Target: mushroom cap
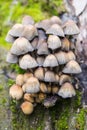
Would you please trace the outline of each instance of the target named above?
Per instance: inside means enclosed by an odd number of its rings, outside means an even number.
[[[34,108],[33,104],[27,101],[25,101],[21,104],[21,108],[23,112],[23,113],[27,115],[32,113],[34,109]]]
[[[40,91],[40,84],[37,78],[33,77],[30,77],[27,81],[27,83],[25,85],[25,91],[28,93],[36,93]]]
[[[49,54],[45,59],[43,65],[43,67],[53,67],[58,66],[58,63],[56,58],[53,54]]]
[[[69,51],[71,46],[70,47],[70,42],[69,41],[66,37],[62,40],[62,43],[61,47],[62,45],[62,50]]]
[[[28,54],[24,55],[21,59],[20,58],[19,65],[21,68],[26,70],[27,69],[34,68],[38,66],[38,65],[35,59]]]
[[[23,98],[25,98],[23,99],[32,103],[34,103],[34,97],[32,97],[32,95],[28,93],[25,93]]]
[[[24,83],[24,75],[23,74],[19,74],[18,76],[17,74],[16,80],[16,84],[20,86],[22,86]]]
[[[53,85],[55,86],[52,86],[52,94],[57,94],[59,90],[59,87],[57,85]]]
[[[65,83],[66,82],[70,82],[71,84],[72,80],[71,76],[64,74],[62,74],[59,79],[59,85],[61,85]]]
[[[37,62],[39,66],[43,66],[44,61],[44,57],[38,56],[36,59]]]
[[[49,71],[45,72],[45,74],[44,81],[47,82],[55,82],[56,80],[55,73],[51,71]]]
[[[21,87],[18,85],[15,84],[11,86],[9,90],[9,94],[13,99],[20,100],[21,99],[23,95],[23,91]]]
[[[71,60],[76,60],[76,58],[75,54],[71,51],[70,50],[67,54],[67,62],[69,62]]]
[[[19,37],[21,38],[16,39],[11,48],[11,53],[16,55],[20,55],[24,54],[28,52],[32,52],[34,49],[33,48],[27,39],[23,37]]]
[[[72,86],[73,85],[67,82],[65,83],[61,86],[61,87],[58,92],[58,95],[62,97],[63,98],[69,98],[75,96],[76,94],[74,87]]]
[[[13,43],[15,41],[15,37],[14,37],[8,33],[11,31],[9,31],[6,36],[5,40],[10,43]]]
[[[50,19],[51,23],[53,24],[57,24],[61,25],[62,23],[61,19],[57,16],[52,16]]]
[[[47,87],[47,93],[51,93],[52,89],[52,88],[49,84]]]
[[[13,36],[14,37],[20,37],[21,36],[24,29],[24,26],[21,24],[18,23],[14,25],[13,26],[9,32],[9,34]]]
[[[46,97],[46,94],[41,92],[40,92],[38,96],[38,97],[41,103]]]
[[[38,33],[36,27],[32,25],[26,25],[25,24],[24,29],[21,36],[25,37],[26,39],[31,40],[36,36],[38,36]]]
[[[32,17],[27,15],[25,15],[22,20],[22,24],[25,25],[29,25],[29,24],[33,25],[34,23],[34,21]]]
[[[64,33],[63,30],[60,25],[56,24],[54,24],[49,28],[48,29],[46,32],[46,34],[50,34],[57,35],[61,37],[64,37]]]
[[[17,63],[18,61],[18,57],[10,52],[8,52],[6,59],[7,62],[10,63]]]
[[[31,44],[34,49],[34,51],[37,47],[38,43],[38,38],[36,36],[33,40],[32,42],[31,40]]]
[[[62,51],[61,51],[57,53],[55,53],[55,56],[57,60],[60,65],[67,63],[67,53]]]
[[[38,29],[42,29],[46,31],[51,25],[51,21],[48,19],[44,20],[42,20],[42,21],[35,24],[35,25]]]
[[[44,39],[45,41],[47,37],[44,30],[38,30],[38,35],[39,39]]]
[[[38,47],[37,54],[40,55],[48,55],[49,53],[48,47],[46,42],[42,42],[40,46]]]
[[[58,48],[61,47],[61,42],[58,36],[54,35],[49,35],[47,42],[48,44],[48,48],[52,49],[53,50]]]
[[[64,73],[71,74],[77,74],[82,72],[80,65],[74,60],[72,60],[68,62],[65,66],[62,72]]]
[[[44,69],[41,67],[40,67],[36,69],[34,73],[34,76],[40,80],[42,80],[43,82],[44,78]]]
[[[40,83],[40,88],[41,92],[46,93],[47,93],[48,89],[47,91],[47,87],[45,83]]]
[[[79,34],[79,29],[75,23],[74,21],[70,20],[69,20],[64,24],[63,28],[65,36],[66,35],[72,35]]]
[[[31,77],[33,77],[33,74],[30,72],[26,72],[25,74],[24,72],[24,76],[23,79],[24,77],[24,82],[25,82]]]

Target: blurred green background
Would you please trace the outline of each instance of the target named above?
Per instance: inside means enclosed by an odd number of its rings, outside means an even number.
[[[54,15],[58,15],[62,12],[65,11],[63,0],[7,0],[9,1],[5,0],[1,0],[3,1],[0,1],[0,26],[1,24],[0,29],[0,46],[5,47],[7,49],[11,48],[10,47],[10,44],[7,44],[7,42],[5,40],[6,35],[9,29],[13,24],[18,22],[19,23],[20,23],[22,18],[23,18],[24,15],[29,15],[33,17],[33,18],[36,22],[41,20],[44,19],[48,18]]]

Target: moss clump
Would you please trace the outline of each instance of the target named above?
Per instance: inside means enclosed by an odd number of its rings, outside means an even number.
[[[83,108],[79,110],[81,111],[76,115],[76,129],[79,130],[83,130],[84,129],[85,121],[85,110]]]

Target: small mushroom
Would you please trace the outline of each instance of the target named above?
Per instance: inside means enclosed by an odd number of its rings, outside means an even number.
[[[61,85],[65,83],[66,82],[70,82],[71,84],[72,80],[71,76],[64,74],[62,74],[59,79],[59,84]]]
[[[28,24],[34,25],[34,21],[32,17],[27,15],[25,15],[22,20],[22,24],[25,25],[30,25]]]
[[[40,55],[48,55],[49,53],[48,47],[46,42],[42,42],[40,46],[38,47],[37,54]]]
[[[68,63],[67,62],[67,53],[62,51],[61,51],[57,53],[55,53],[55,56],[57,60],[60,65]]]
[[[15,41],[15,37],[14,37],[8,33],[11,31],[9,31],[6,36],[5,40],[10,43],[13,43]]]
[[[28,115],[32,113],[34,109],[34,108],[33,104],[27,101],[25,101],[21,104],[21,108],[24,114]]]
[[[52,90],[52,89],[51,85],[47,85],[47,93],[50,94]]]
[[[24,72],[24,76],[23,79],[24,77],[24,82],[25,82],[31,77],[33,77],[33,74],[30,72],[26,72],[25,74]]]
[[[53,54],[49,54],[45,59],[43,65],[43,67],[53,67],[58,66],[58,63],[56,58]]]
[[[53,50],[61,47],[61,42],[58,36],[54,35],[49,35],[47,43],[48,43],[48,48],[52,49]]]
[[[38,43],[38,38],[36,36],[33,40],[32,42],[31,40],[31,44],[34,49],[35,50],[36,50]]]
[[[47,82],[55,82],[56,80],[55,73],[52,71],[47,71],[46,73],[45,71],[45,76],[44,81]]]
[[[57,94],[59,90],[59,87],[57,85],[53,85],[52,88],[52,94]]]
[[[11,53],[16,55],[20,55],[24,54],[28,52],[32,52],[34,49],[33,48],[27,39],[23,37],[19,37],[21,38],[16,39],[11,48]]]
[[[37,78],[33,77],[30,77],[27,81],[25,85],[25,91],[28,93],[36,93],[40,91],[40,84]]]
[[[76,62],[76,61],[72,60],[68,62],[65,66],[62,72],[64,73],[71,74],[77,74],[82,72],[80,65]]]
[[[71,51],[70,50],[67,54],[67,62],[69,62],[71,60],[76,60],[76,58],[75,54]]]
[[[36,69],[34,73],[34,76],[40,80],[42,80],[43,82],[44,78],[44,69],[41,67],[40,67]]]
[[[47,38],[47,37],[44,30],[38,30],[38,34],[39,40],[42,39],[46,40]]]
[[[28,54],[27,54],[23,56],[19,62],[19,65],[21,68],[27,70],[25,69],[29,69],[37,67],[38,65],[35,59]]]
[[[18,57],[10,52],[8,52],[6,59],[7,62],[10,63],[17,63],[18,61]]]
[[[70,20],[68,20],[63,26],[64,34],[67,35],[72,35],[79,34],[79,30],[77,26],[74,21]]]
[[[60,25],[56,24],[54,24],[49,28],[48,29],[46,32],[46,34],[51,34],[56,35],[62,37],[64,37],[64,33],[63,30]]]
[[[24,96],[24,100],[28,101],[32,103],[34,103],[34,97],[32,97],[32,95],[28,93],[25,93]]]
[[[47,93],[48,90],[46,84],[44,83],[40,83],[40,88],[41,92],[46,93]]]
[[[32,25],[26,25],[25,24],[24,29],[21,36],[26,38],[27,40],[31,40],[36,36],[38,36],[38,33],[36,27]]]
[[[58,95],[62,97],[63,98],[70,98],[76,95],[76,93],[74,87],[72,86],[73,85],[67,82],[65,83],[61,86],[61,87],[58,92]]]
[[[46,94],[45,93],[41,93],[41,91],[38,96],[38,97],[41,103],[46,97]]]
[[[24,29],[24,26],[21,24],[18,23],[14,25],[9,32],[9,34],[13,36],[14,37],[20,37],[21,36]]]
[[[20,86],[22,86],[24,83],[24,75],[23,74],[19,74],[18,76],[17,74],[16,80],[16,84]]]
[[[11,86],[9,90],[9,94],[13,99],[20,100],[21,99],[23,95],[23,91],[21,87],[18,85],[15,84]]]
[[[53,24],[57,24],[61,25],[62,23],[61,19],[57,16],[52,16],[50,19],[51,23]]]
[[[70,45],[70,44],[69,40],[65,37],[62,41],[62,50],[69,51],[71,46]]]
[[[43,66],[44,61],[44,57],[40,56],[39,55],[36,59],[37,62],[39,66]]]

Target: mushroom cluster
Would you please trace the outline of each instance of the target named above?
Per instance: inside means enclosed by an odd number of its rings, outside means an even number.
[[[20,100],[22,97],[24,101],[21,106],[22,111],[26,114],[31,114],[33,111],[34,107],[36,103],[41,103],[46,107],[50,107],[55,105],[55,103],[58,99],[58,97],[65,98],[70,98],[76,95],[75,88],[73,84],[75,74],[81,73],[82,70],[81,70],[80,66],[76,60],[75,49],[75,43],[72,42],[72,36],[75,35],[79,34],[79,30],[76,24],[72,20],[68,20],[66,23],[62,23],[61,19],[59,17],[55,16],[54,16],[49,19],[43,20],[37,23],[35,23],[31,16],[25,16],[22,20],[21,24],[18,23],[14,25],[13,26],[9,31],[6,37],[6,41],[10,43],[13,43],[11,48],[7,55],[7,62],[12,63],[16,63],[18,64],[20,68],[24,69],[26,72],[23,74],[18,74],[16,78],[16,82],[10,88],[9,93],[10,95],[13,99]]]

